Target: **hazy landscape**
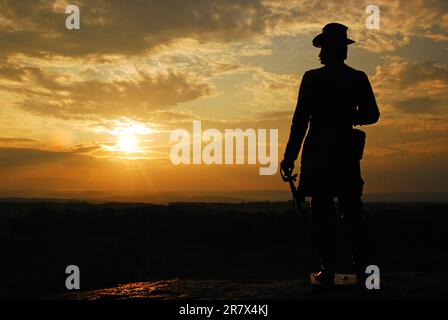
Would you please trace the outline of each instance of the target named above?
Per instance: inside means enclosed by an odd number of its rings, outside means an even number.
[[[2,260],[0,267],[0,298],[49,298],[67,293],[65,286],[65,266],[75,264],[81,269],[81,291],[90,290],[137,282],[175,279],[218,280],[268,280],[303,281],[316,266],[317,258],[311,236],[311,226],[305,224],[295,213],[290,202],[218,203],[173,203],[166,205],[155,205],[139,203],[113,203],[95,204],[80,202],[31,200],[5,199],[0,205],[0,229]],[[365,205],[367,233],[368,263],[378,265],[383,273],[421,272],[427,274],[446,274],[448,269],[448,237],[446,229],[448,203],[392,203],[370,202]],[[338,272],[350,272],[349,257],[346,250],[345,227],[338,217],[336,249]]]

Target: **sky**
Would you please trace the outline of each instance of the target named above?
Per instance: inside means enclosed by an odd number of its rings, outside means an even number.
[[[407,193],[412,192],[447,193],[448,169],[448,57],[448,3],[444,1],[380,1],[338,0],[328,1],[196,0],[131,1],[111,0],[65,1],[0,0],[0,196],[61,195],[83,192],[106,195],[156,194],[161,192],[204,191],[288,190],[278,175],[259,175],[260,164],[188,164],[174,165],[169,159],[174,142],[169,139],[173,130],[184,129],[192,133],[193,120],[201,121],[202,129],[277,129],[279,162],[283,154],[302,76],[309,69],[319,68],[318,51],[310,42],[326,23],[339,22],[349,26],[348,36],[357,42],[349,47],[347,64],[366,73],[370,79],[381,113],[380,121],[376,125],[361,127],[368,133],[365,154],[362,162],[366,193]],[[380,30],[366,28],[366,6],[375,4],[380,10]],[[67,5],[77,5],[80,10],[80,30],[66,29]]]

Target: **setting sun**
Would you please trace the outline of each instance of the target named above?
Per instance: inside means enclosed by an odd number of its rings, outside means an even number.
[[[138,153],[138,157],[145,157],[145,154],[148,150],[148,136],[156,131],[151,128],[147,127],[147,124],[125,118],[114,120],[114,125],[113,129],[104,131],[103,132],[110,134],[114,137],[113,144],[105,144],[101,147],[108,152],[119,153],[115,156],[122,157],[122,153],[126,153],[125,159],[134,158]],[[128,155],[132,153],[132,156]]]
[[[136,136],[132,134],[127,134],[119,137],[117,144],[119,150],[125,152],[129,153],[138,151],[137,150],[138,144],[138,140]]]

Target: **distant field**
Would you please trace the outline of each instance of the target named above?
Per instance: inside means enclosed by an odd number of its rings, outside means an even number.
[[[265,202],[241,204],[181,203],[164,206],[133,203],[92,204],[75,202],[46,203],[2,202],[0,206],[0,249],[2,253],[2,261],[0,265],[0,297],[27,298],[49,297],[65,292],[65,267],[70,264],[79,265],[81,272],[81,289],[86,290],[105,287],[128,282],[178,278],[211,279],[272,279],[297,280],[306,279],[308,273],[317,267],[317,257],[312,242],[310,226],[304,224],[291,208],[291,204],[286,202],[273,203]],[[448,236],[446,232],[448,204],[424,203],[367,203],[365,207],[367,232],[368,263],[376,264],[385,272],[409,272],[448,273]],[[350,272],[349,256],[347,252],[344,225],[338,219],[336,250],[338,254],[338,271]]]

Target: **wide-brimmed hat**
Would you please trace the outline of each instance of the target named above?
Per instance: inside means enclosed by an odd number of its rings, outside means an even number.
[[[349,45],[356,42],[347,37],[347,31],[348,27],[339,23],[330,23],[325,25],[321,33],[313,39],[313,45],[320,48],[324,44],[332,45],[333,44],[345,44]]]

